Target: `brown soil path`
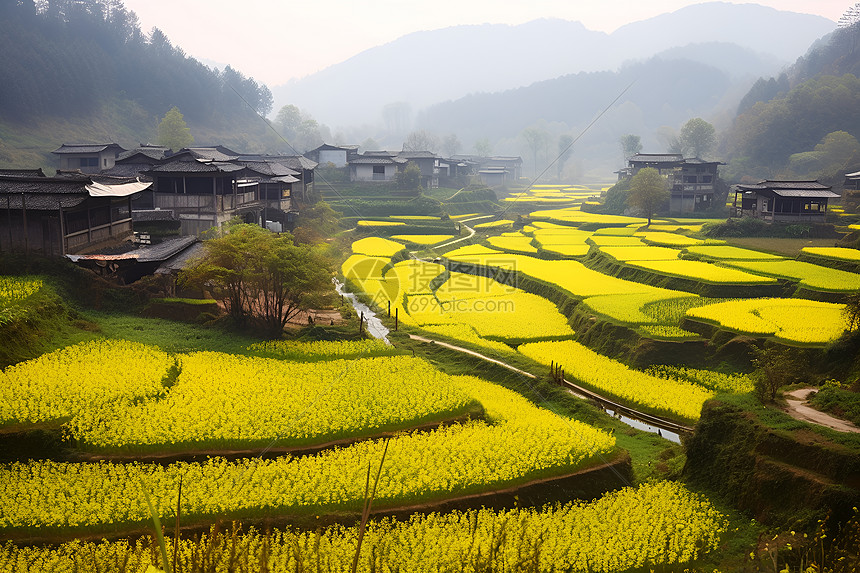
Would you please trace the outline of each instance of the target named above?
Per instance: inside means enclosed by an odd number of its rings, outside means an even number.
[[[582,399],[591,399],[615,411],[647,424],[674,432],[692,433],[694,428],[639,411],[611,400],[573,383],[563,378],[563,385],[570,394]],[[507,369],[532,379],[537,379],[535,375],[515,367],[503,361],[491,358],[482,354],[462,347],[416,335],[408,334],[411,339],[426,343],[433,344],[476,357],[485,361],[496,364]]]
[[[795,419],[824,426],[840,432],[860,433],[860,428],[851,423],[815,409],[808,405],[807,398],[810,393],[816,391],[816,388],[803,388],[784,393],[787,403],[786,412]]]

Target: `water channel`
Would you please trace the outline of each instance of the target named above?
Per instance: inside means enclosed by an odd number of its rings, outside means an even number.
[[[391,343],[387,337],[390,331],[381,321],[376,315],[376,313],[363,303],[359,301],[354,293],[348,292],[343,290],[343,283],[334,278],[333,280],[337,292],[349,300],[354,309],[359,316],[363,314],[365,321],[365,327],[368,333],[375,338],[383,340],[386,344],[391,345]]]
[[[334,281],[337,292],[347,298],[359,316],[363,313],[366,323],[366,328],[368,333],[375,338],[382,339],[387,344],[391,344],[387,337],[389,330],[376,315],[376,313],[366,305],[358,300],[355,294],[343,290],[343,283],[335,279]],[[607,414],[615,417],[624,423],[634,428],[644,431],[660,434],[663,438],[676,443],[680,443],[680,439],[678,434],[665,429],[661,429],[638,420],[622,415],[618,415],[612,410],[605,410]]]

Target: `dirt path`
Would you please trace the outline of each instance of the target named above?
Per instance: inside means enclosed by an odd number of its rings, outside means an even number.
[[[564,387],[570,394],[582,399],[592,399],[616,412],[626,415],[640,422],[677,433],[693,433],[693,428],[668,420],[639,411],[613,401],[564,379]],[[416,335],[409,334],[410,338],[421,342],[433,344],[476,357],[485,361],[496,364],[507,369],[532,379],[538,378],[535,375],[515,367],[503,361],[491,358],[485,355],[462,347]]]
[[[860,429],[850,422],[835,417],[815,409],[808,405],[807,396],[812,392],[818,390],[815,388],[802,388],[785,393],[787,404],[786,412],[794,418],[801,421],[808,422],[824,426],[840,432],[845,432],[860,433]]]

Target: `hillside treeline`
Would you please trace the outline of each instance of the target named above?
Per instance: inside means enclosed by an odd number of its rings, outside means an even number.
[[[19,121],[45,116],[85,116],[98,110],[101,105],[117,97],[133,101],[145,111],[160,117],[173,106],[178,106],[190,122],[223,124],[253,113],[243,99],[257,112],[267,114],[272,108],[272,96],[268,88],[228,67],[222,72],[209,68],[171,44],[168,38],[156,27],[148,34],[141,31],[136,15],[124,7],[121,0],[3,0],[0,4],[0,75],[0,119]]]
[[[860,169],[860,144],[856,141],[860,134],[860,41],[860,23],[837,30],[817,43],[787,71],[778,78],[759,79],[741,102],[736,119],[725,137],[727,155],[730,159],[728,178],[755,177],[815,177],[836,182],[846,170]]]

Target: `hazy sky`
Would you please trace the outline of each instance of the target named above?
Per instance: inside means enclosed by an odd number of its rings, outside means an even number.
[[[689,0],[301,0],[125,0],[126,7],[137,13],[145,33],[157,26],[178,46],[191,56],[230,65],[272,87],[340,62],[364,50],[416,31],[437,29],[462,24],[502,23],[517,24],[548,17],[579,21],[592,30],[611,32],[623,25],[701,2]],[[756,3],[784,10],[820,15],[836,21],[854,0],[761,0]]]

